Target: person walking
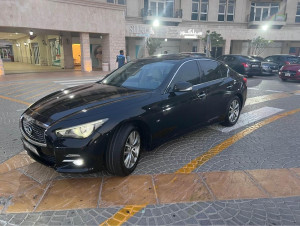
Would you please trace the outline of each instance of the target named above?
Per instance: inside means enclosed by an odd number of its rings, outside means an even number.
[[[122,50],[120,50],[120,55],[117,55],[116,61],[118,64],[118,68],[122,67],[125,63],[126,57],[124,55],[124,51]]]

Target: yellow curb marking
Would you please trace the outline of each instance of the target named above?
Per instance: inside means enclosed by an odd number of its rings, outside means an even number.
[[[287,116],[300,112],[300,108],[294,110],[276,115],[263,121],[258,123],[238,133],[232,137],[212,148],[202,155],[193,160],[189,163],[178,170],[174,173],[182,173],[189,174],[198,167],[203,164],[216,155],[222,151],[238,141],[247,135],[264,126],[270,123]],[[101,226],[106,225],[120,225],[124,223],[140,210],[146,207],[148,205],[134,205],[132,206],[126,206],[110,218],[101,224]],[[136,208],[134,213],[134,211],[124,214],[124,211],[127,211],[129,209],[133,209]]]
[[[300,108],[294,110],[276,115],[272,117],[260,122],[253,125],[253,126],[249,127],[226,140],[210,149],[202,155],[196,158],[175,172],[178,173],[183,173],[187,174],[190,173],[201,165],[203,164],[222,151],[230,146],[243,138],[247,135],[264,126],[272,122],[287,116],[290,115],[300,112]]]
[[[126,206],[120,210],[114,215],[112,217],[100,224],[100,226],[117,225],[121,225],[124,223],[134,215],[147,206],[146,204],[142,205],[130,205]]]
[[[42,92],[36,95],[28,97],[27,99],[26,97],[26,100],[34,98],[43,94],[47,93],[51,94],[49,92],[56,90],[56,91],[60,89],[56,87],[55,88],[48,90],[47,90],[44,92]]]
[[[20,103],[26,105],[30,106],[32,104],[21,100],[20,100],[8,97],[7,97],[0,95],[0,98],[14,102]]]
[[[57,85],[55,84],[50,84],[50,85],[43,87],[38,88],[36,89],[32,89],[31,87],[31,90],[24,93],[19,94],[13,97],[17,97],[29,94],[30,93],[35,92],[39,90],[41,90],[47,88],[51,88],[56,87],[57,89]]]

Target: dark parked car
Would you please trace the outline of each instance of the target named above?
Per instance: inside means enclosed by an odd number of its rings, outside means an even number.
[[[294,64],[300,64],[300,58],[297,57],[293,55],[281,54],[277,54],[279,55],[274,55],[266,57],[265,60],[265,61],[269,62],[273,62],[279,65],[279,69],[280,68],[285,65]]]
[[[260,74],[265,75],[273,75],[278,74],[279,70],[279,65],[277,63],[271,62],[266,61],[264,58],[257,56],[250,56],[253,58],[257,60],[261,61],[262,73]]]
[[[290,65],[286,65],[281,68],[279,72],[279,77],[283,80],[281,81],[292,80],[300,80],[300,64],[292,64]]]
[[[104,165],[113,174],[122,176],[130,174],[135,168],[138,162],[141,150],[149,150],[169,139],[189,131],[209,122],[219,121],[228,126],[234,125],[237,121],[246,99],[247,91],[247,79],[216,60],[205,58],[188,57],[181,55],[164,55],[155,57],[142,59],[128,63],[98,82],[75,87],[55,92],[41,99],[28,108],[20,118],[20,128],[25,149],[32,158],[46,165],[54,168],[59,172],[88,172],[101,169]]]
[[[253,76],[254,75],[260,75],[261,73],[261,62],[258,60],[252,58],[252,57],[241,55],[225,55],[221,56],[217,59],[225,63],[234,70],[241,74],[246,75],[249,77]]]

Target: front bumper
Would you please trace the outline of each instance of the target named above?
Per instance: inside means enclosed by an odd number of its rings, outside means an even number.
[[[97,138],[89,141],[87,145],[83,145],[81,146],[77,144],[68,147],[64,145],[61,145],[65,147],[55,147],[51,144],[46,144],[46,147],[39,146],[30,142],[26,137],[22,137],[23,144],[24,148],[31,157],[38,162],[49,167],[54,168],[57,172],[64,173],[87,173],[96,171],[101,170],[104,166],[104,153],[107,148],[108,140],[107,136],[103,136],[98,134]],[[74,160],[78,160],[82,161],[82,165],[75,164]]]
[[[279,70],[264,69],[262,69],[262,75],[275,75],[279,73]]]

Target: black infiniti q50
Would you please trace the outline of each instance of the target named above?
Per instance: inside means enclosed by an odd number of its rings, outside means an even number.
[[[226,126],[231,126],[236,123],[247,96],[247,80],[224,64],[212,59],[181,54],[182,55],[166,55],[142,59],[127,64],[108,75],[98,82],[57,91],[41,99],[29,107],[22,115],[20,121],[20,128],[25,149],[32,158],[41,163],[54,168],[59,172],[89,172],[105,168],[113,174],[123,176],[130,174],[136,167],[142,150],[150,150],[169,139],[208,123],[219,121]]]

